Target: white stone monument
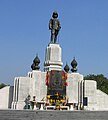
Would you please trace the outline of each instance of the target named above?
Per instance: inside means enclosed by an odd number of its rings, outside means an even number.
[[[32,108],[34,107],[34,110],[41,109],[39,110],[50,109],[55,109],[57,105],[54,105],[49,106],[45,103],[49,103],[47,98],[46,100],[47,94],[47,87],[45,83],[46,77],[48,72],[51,71],[51,72],[55,70],[55,71],[60,72],[62,71],[67,75],[66,81],[67,85],[62,84],[62,88],[63,87],[65,86],[65,90],[63,92],[63,88],[61,94],[65,94],[65,96],[61,96],[66,98],[67,99],[62,98],[60,99],[65,100],[65,103],[61,105],[61,108],[64,109],[77,110],[75,109],[82,110],[80,109],[89,110],[108,110],[108,95],[97,89],[97,86],[96,81],[90,80],[83,80],[83,75],[79,74],[77,71],[77,63],[74,57],[73,61],[71,63],[72,68],[71,71],[73,72],[69,72],[69,67],[67,64],[64,70],[65,70],[65,73],[62,68],[63,63],[62,60],[62,49],[58,43],[57,45],[57,38],[60,28],[61,28],[59,20],[57,19],[58,15],[58,13],[57,12],[53,12],[52,19],[50,19],[49,29],[51,30],[51,40],[49,45],[47,46],[45,55],[44,68],[44,72],[40,70],[40,66],[39,65],[40,61],[37,55],[33,62],[33,63],[31,67],[33,71],[28,72],[28,75],[24,77],[15,77],[14,82],[14,90],[13,92],[13,87],[8,86],[4,88],[0,89],[0,109],[9,109],[9,108],[18,110],[22,110],[27,108],[27,98],[29,95],[29,100],[28,102],[30,107],[28,108]],[[56,80],[60,81],[60,78],[65,77],[61,75],[58,80],[56,77]],[[30,105],[30,101],[31,103],[35,102],[34,106]],[[54,83],[53,81],[52,85],[56,84],[56,82]],[[60,87],[58,86],[57,85],[56,90]],[[32,99],[36,97],[35,101]],[[37,107],[39,103],[40,107]],[[51,80],[55,81],[55,79]],[[61,80],[65,80],[63,79],[61,79]]]

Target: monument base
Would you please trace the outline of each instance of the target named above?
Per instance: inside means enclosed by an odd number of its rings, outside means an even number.
[[[61,58],[62,51],[61,50],[61,46],[60,48],[59,44],[49,44],[47,48],[46,49],[45,59],[44,66],[44,71],[58,70],[60,70],[58,71],[62,70],[62,66],[63,64]]]

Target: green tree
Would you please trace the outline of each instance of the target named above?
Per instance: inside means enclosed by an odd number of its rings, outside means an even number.
[[[108,80],[103,74],[93,75],[95,74],[91,74],[84,77],[85,80],[95,80],[97,83],[97,88],[106,93],[107,95],[108,93]]]
[[[6,84],[2,83],[0,85],[0,89],[6,86]]]

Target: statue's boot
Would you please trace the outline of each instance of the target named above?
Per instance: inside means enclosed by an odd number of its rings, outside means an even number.
[[[51,35],[51,38],[50,43],[53,43],[53,35]]]
[[[55,44],[57,40],[57,36],[55,36],[54,41]]]

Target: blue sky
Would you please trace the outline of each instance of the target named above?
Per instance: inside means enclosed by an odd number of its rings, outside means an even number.
[[[48,26],[49,20],[52,16],[52,12],[56,10],[59,14],[59,19],[61,23],[61,28],[59,36],[59,42],[63,52],[62,55],[62,59],[65,66],[66,61],[71,68],[70,64],[74,56],[75,56],[78,63],[78,72],[84,75],[91,74],[104,74],[107,78],[108,76],[108,19],[108,0],[0,0],[0,83],[3,82],[7,84],[13,84],[14,77],[19,76],[26,76],[29,70],[31,71],[30,65],[31,67],[32,62],[36,55],[37,52],[41,61],[41,70],[43,70],[43,67],[45,55],[45,50],[50,40],[50,31],[48,30]]]

